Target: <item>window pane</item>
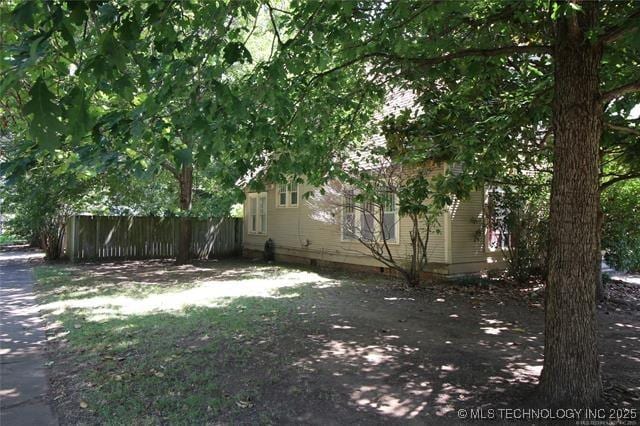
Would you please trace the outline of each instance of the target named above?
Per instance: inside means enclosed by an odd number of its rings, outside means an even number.
[[[259,199],[259,203],[258,207],[260,219],[260,232],[262,233],[266,233],[267,218],[266,217],[267,210],[266,203],[266,195],[261,195]]]
[[[384,212],[382,220],[383,220],[383,224],[384,239],[392,241],[396,239],[396,216],[395,212]]]
[[[279,184],[278,187],[278,203],[281,207],[282,206],[286,205],[287,189],[287,185],[285,184]]]
[[[257,228],[257,200],[254,196],[249,199],[250,222],[250,229],[252,232],[256,232]]]
[[[355,239],[355,213],[345,213],[343,221],[343,239],[348,240]]]
[[[345,191],[344,195],[343,212],[343,239],[348,240],[355,239],[355,211],[354,196],[353,191]]]
[[[350,213],[354,211],[355,204],[354,195],[353,191],[346,191],[344,195],[344,207],[345,211]]]
[[[297,186],[293,186],[295,190],[290,193],[290,203],[293,207],[293,205],[297,205],[298,201],[298,197]]]
[[[503,248],[504,249],[510,247],[510,238],[507,220],[509,211],[504,204],[504,191],[499,188],[495,188],[489,191],[487,203],[488,205],[488,243],[490,248],[495,249]]]
[[[364,204],[362,213],[361,214],[361,235],[363,239],[371,241],[375,239],[375,227],[374,206],[372,202],[368,202]]]
[[[386,192],[383,196],[383,210],[386,212],[392,212],[396,210],[396,207],[395,194],[390,192]]]

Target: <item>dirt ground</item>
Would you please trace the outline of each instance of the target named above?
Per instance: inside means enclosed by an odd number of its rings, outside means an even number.
[[[388,277],[313,269],[308,274],[319,278],[272,290],[282,316],[256,334],[235,332],[218,339],[216,349],[201,360],[203,369],[214,368],[219,392],[224,396],[243,394],[232,409],[222,411],[202,423],[263,424],[458,424],[469,420],[459,417],[459,409],[530,407],[542,365],[544,316],[540,292],[499,282],[465,282],[433,285],[417,290],[408,291]],[[599,308],[600,348],[606,401],[609,407],[640,409],[640,314],[637,304],[612,301]],[[193,271],[161,262],[74,266],[74,274],[99,276],[115,285],[104,291],[111,292],[120,285],[139,286],[152,279],[154,284],[171,286],[175,282],[224,279],[258,273],[277,281],[279,274],[294,268],[234,261],[200,263]],[[54,404],[63,423],[98,422],[97,418],[82,413],[77,407],[82,378],[77,375],[77,363],[73,362],[74,350],[53,338],[50,343],[50,356],[56,367],[51,372]],[[197,349],[202,339],[194,335],[186,335],[174,344]],[[142,423],[171,423],[160,416]],[[240,309],[241,303],[230,300],[226,309]],[[84,368],[99,368],[88,363]]]

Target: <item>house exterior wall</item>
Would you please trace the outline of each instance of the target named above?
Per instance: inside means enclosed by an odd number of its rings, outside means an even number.
[[[245,251],[262,251],[267,238],[272,238],[275,244],[276,256],[290,256],[336,262],[378,267],[384,266],[369,255],[366,248],[357,241],[341,241],[340,208],[336,207],[331,211],[326,211],[320,216],[312,203],[301,197],[298,207],[277,207],[276,186],[271,184],[267,191],[267,234],[250,234],[248,225],[244,227],[243,244]],[[399,241],[390,245],[393,255],[399,259],[409,259],[411,254],[409,245],[411,224],[408,218],[401,217],[399,221]],[[429,248],[430,261],[444,263],[444,233],[433,230],[430,235]],[[298,190],[301,195],[316,188],[301,183]],[[245,201],[245,221],[249,222],[249,207]]]
[[[449,210],[451,225],[451,262],[448,270],[451,275],[472,273],[485,270],[504,268],[503,256],[500,251],[491,250],[487,246],[485,231],[483,227],[484,217],[484,191],[475,191],[470,194],[469,198],[462,201],[455,199]]]
[[[341,241],[341,210],[339,206],[319,212],[316,206],[301,195],[307,192],[314,191],[315,187],[299,184],[299,205],[295,207],[277,207],[277,185],[269,185],[267,191],[267,234],[253,234],[249,232],[251,226],[244,226],[243,247],[246,256],[257,256],[263,251],[266,240],[270,238],[274,241],[276,260],[310,263],[332,262],[371,267],[385,267],[382,263],[374,259],[363,245],[357,241]],[[484,198],[482,192],[472,193],[470,199],[455,203],[449,211],[443,213],[438,224],[430,233],[428,247],[428,270],[439,275],[450,275],[476,273],[493,266],[498,267],[502,265],[487,263],[487,259],[496,253],[485,253],[484,238],[479,238],[482,231],[482,214]],[[409,262],[411,254],[410,241],[411,221],[406,217],[399,217],[399,238],[397,242],[390,245],[394,258]],[[245,202],[245,223],[249,224],[249,205]]]

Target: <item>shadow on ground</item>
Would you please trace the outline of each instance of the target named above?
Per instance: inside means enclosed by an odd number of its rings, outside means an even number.
[[[0,254],[0,424],[19,425],[37,424],[42,425],[57,424],[48,403],[48,383],[44,357],[45,343],[44,322],[40,316],[35,295],[32,291],[33,279],[31,270],[34,265],[41,263],[43,255],[36,251],[28,251],[22,246],[1,246]]]
[[[543,362],[543,311],[517,298],[504,298],[490,290],[469,286],[436,286],[409,292],[379,276],[316,271],[235,261],[220,261],[179,268],[165,262],[131,262],[116,264],[45,267],[38,271],[42,307],[51,313],[50,341],[54,398],[62,423],[117,421],[154,422],[306,423],[310,424],[458,422],[457,409],[523,407],[533,392]],[[640,375],[640,326],[637,311],[604,313],[601,319],[603,372],[613,405],[638,406]]]

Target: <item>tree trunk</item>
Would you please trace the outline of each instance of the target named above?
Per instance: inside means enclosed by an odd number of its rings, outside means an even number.
[[[597,331],[595,301],[596,269],[594,265],[599,261],[598,226],[599,196],[599,146],[602,130],[602,108],[599,98],[599,67],[601,59],[601,48],[588,42],[588,31],[596,26],[596,3],[584,2],[582,11],[559,18],[556,24],[554,55],[554,82],[553,120],[555,143],[550,218],[550,245],[548,279],[546,299],[544,364],[539,387],[545,400],[553,406],[591,406],[600,399],[602,388],[597,348]]]
[[[178,265],[187,263],[191,259],[190,252],[192,233],[191,218],[187,216],[191,208],[192,200],[193,172],[193,167],[190,165],[183,165],[180,171],[179,177],[180,191],[180,208],[183,215],[180,219],[178,246],[176,258],[176,262]]]

